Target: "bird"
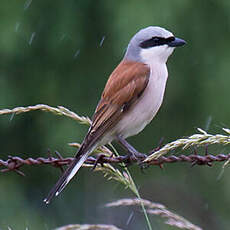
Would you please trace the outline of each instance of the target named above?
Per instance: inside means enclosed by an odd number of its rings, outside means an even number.
[[[137,150],[125,140],[127,138],[137,134],[143,130],[148,123],[154,118],[162,103],[168,76],[168,72],[166,64],[169,57],[175,48],[186,44],[185,40],[175,37],[173,33],[161,27],[155,26],[149,26],[138,31],[131,39],[126,49],[123,59],[114,70],[109,77],[97,106],[89,129],[84,139],[73,160],[64,172],[60,178],[43,201],[47,204],[51,201],[53,197],[59,195],[83,164],[91,153],[98,147],[116,141],[130,154],[137,158],[140,157]]]

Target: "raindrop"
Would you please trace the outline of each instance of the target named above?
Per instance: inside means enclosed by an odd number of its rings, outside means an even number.
[[[32,0],[27,0],[24,4],[24,10],[27,10],[31,4],[32,2]]]
[[[15,113],[12,113],[9,120],[11,122],[13,119],[15,115]]]
[[[105,39],[105,36],[103,36],[101,40],[99,46],[100,44],[100,48],[103,44]]]
[[[205,129],[203,130],[208,131],[209,130],[211,122],[212,122],[212,116],[208,116],[205,127]]]
[[[80,53],[80,49],[79,49],[75,52],[74,57],[75,58],[77,58]]]
[[[134,214],[134,212],[132,211],[128,218],[126,222],[126,226],[127,224],[128,226]]]
[[[60,38],[60,41],[63,41],[66,37],[67,35],[66,34],[62,34]]]
[[[15,28],[15,32],[18,32],[19,27],[21,23],[20,22],[16,22]]]
[[[219,173],[219,175],[217,177],[217,181],[220,181],[224,174],[224,169],[225,171],[224,166]]]
[[[33,32],[31,35],[29,42],[29,45],[31,45],[36,34],[36,32]]]

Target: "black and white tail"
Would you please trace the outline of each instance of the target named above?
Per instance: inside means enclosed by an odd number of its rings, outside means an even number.
[[[54,196],[58,196],[60,193],[66,186],[69,182],[74,176],[78,171],[85,161],[89,155],[95,148],[95,146],[85,149],[84,146],[86,145],[82,145],[79,150],[74,160],[73,161],[60,178],[55,185],[51,190],[48,195],[43,201],[47,204],[49,204],[51,200]]]

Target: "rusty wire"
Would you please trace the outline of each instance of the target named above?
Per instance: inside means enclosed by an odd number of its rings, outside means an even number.
[[[22,166],[27,165],[50,165],[54,167],[62,168],[62,166],[70,164],[74,158],[68,157],[64,158],[57,152],[55,152],[58,157],[53,157],[49,156],[48,158],[41,157],[37,158],[31,158],[23,159],[17,156],[8,156],[8,159],[4,160],[0,159],[0,172],[4,173],[5,172],[13,171],[19,174],[24,176],[24,173],[20,170]],[[191,164],[192,166],[197,165],[206,165],[211,166],[213,162],[221,162],[230,160],[230,154],[223,154],[213,155],[209,154],[201,155],[195,154],[175,156],[177,155],[163,156],[159,158],[147,163],[147,166],[153,165],[157,165],[161,167],[164,164],[169,163],[186,162]],[[127,165],[134,163],[140,163],[136,158],[125,155],[126,156],[110,157],[106,156],[102,154],[100,154],[96,157],[89,156],[85,163],[90,164],[96,167],[97,164],[101,164],[108,163],[115,164],[124,163]]]

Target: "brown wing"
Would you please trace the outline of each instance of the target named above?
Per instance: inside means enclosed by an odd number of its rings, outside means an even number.
[[[100,135],[99,136],[107,130],[112,128],[117,122],[121,117],[128,109],[140,96],[142,94],[148,83],[149,78],[150,70],[148,66],[142,63],[135,62],[129,61],[122,61],[113,72],[110,76],[108,80],[102,95],[101,99],[97,107],[94,115],[92,121],[92,125],[90,133],[97,133],[96,136]]]

